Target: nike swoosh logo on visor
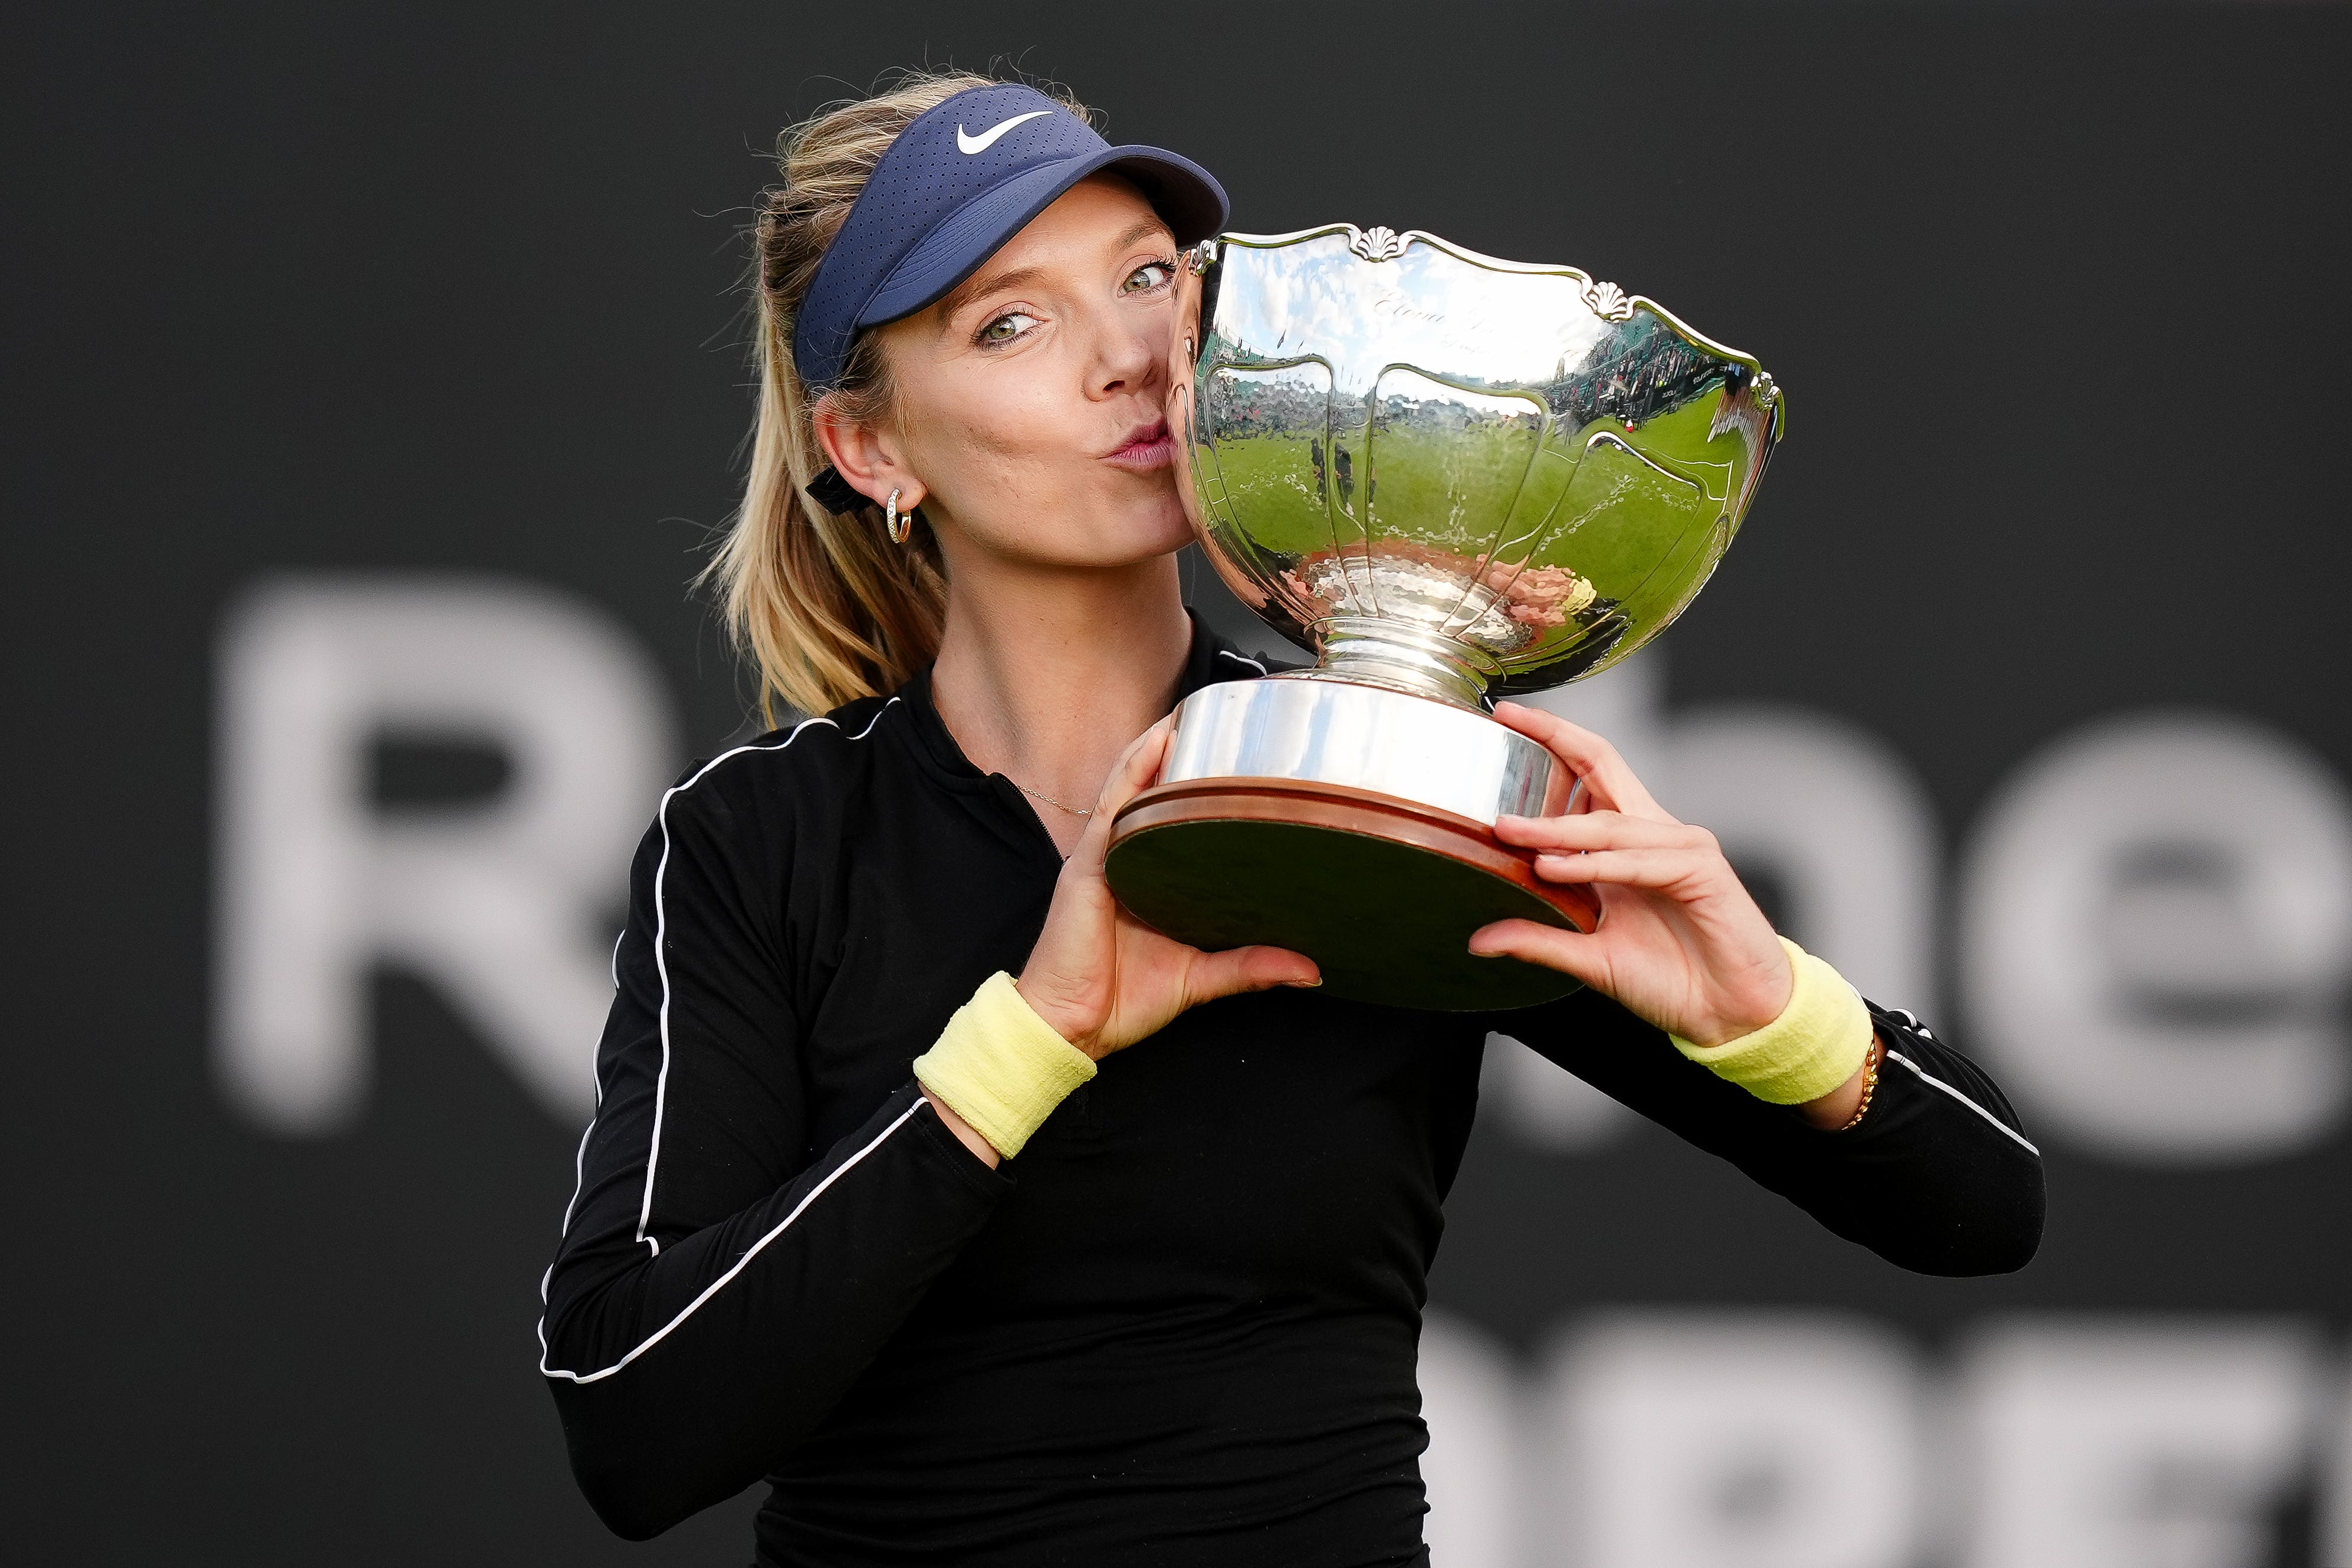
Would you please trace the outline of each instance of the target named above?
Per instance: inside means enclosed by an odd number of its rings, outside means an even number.
[[[1013,128],[1027,120],[1050,115],[1052,110],[1032,111],[1005,120],[976,137],[969,136],[960,123],[957,129],[957,139],[960,151],[966,155],[975,155],[984,151]]]

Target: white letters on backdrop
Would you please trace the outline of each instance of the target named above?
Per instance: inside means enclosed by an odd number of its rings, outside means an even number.
[[[261,1124],[294,1135],[332,1133],[362,1110],[369,1081],[367,972],[375,962],[394,962],[434,980],[554,1116],[576,1123],[593,1103],[593,1054],[610,998],[611,915],[628,856],[674,760],[669,706],[638,644],[584,603],[524,583],[376,576],[280,580],[239,603],[225,630],[219,670],[215,1051],[218,1076],[232,1100]],[[478,807],[387,815],[370,807],[370,742],[383,733],[461,738],[497,747],[510,760],[509,786]]]
[[[1554,1510],[1537,1562],[1608,1568],[1904,1568],[1911,1562],[1918,1517],[1917,1378],[1908,1349],[1880,1326],[1846,1317],[1662,1312],[1601,1320],[1570,1340],[1543,1385],[1551,1424],[1549,1473],[1530,1499]]]
[[[1520,1470],[1523,1424],[1517,1404],[1519,1366],[1505,1348],[1480,1330],[1441,1311],[1425,1312],[1419,1360],[1419,1381],[1431,1444],[1421,1464],[1429,1509],[1424,1533],[1433,1563],[1449,1568],[1519,1568],[1524,1560],[1517,1536],[1524,1490]]]
[[[2294,1327],[2263,1323],[2158,1327],[2128,1321],[2019,1325],[1990,1336],[1966,1359],[1960,1378],[1969,1464],[1979,1500],[1966,1568],[2262,1568],[2273,1558],[2271,1512],[2308,1472],[2320,1369],[2315,1345]]]
[[[325,1132],[356,1113],[366,1085],[363,977],[379,959],[418,969],[442,985],[550,1108],[568,1120],[587,1093],[586,1059],[606,999],[602,909],[674,753],[668,707],[640,649],[592,608],[527,584],[382,576],[283,580],[244,600],[225,632],[221,672],[216,1055],[224,1084],[263,1124],[288,1132]],[[2279,735],[2238,718],[2126,720],[2063,740],[2025,768],[1991,805],[1969,851],[1958,924],[1971,1041],[1994,1059],[2029,1115],[2108,1157],[2204,1164],[2271,1158],[2310,1145],[2338,1123],[2352,1085],[2336,1002],[2352,962],[2352,804],[2328,770]],[[1934,1016],[1935,830],[1923,791],[1899,758],[1848,724],[1800,709],[1752,705],[1667,716],[1656,651],[1538,701],[1608,736],[1672,810],[1715,831],[1737,860],[1776,878],[1793,936],[1823,952],[1872,996]],[[477,810],[384,814],[370,808],[363,774],[368,742],[384,730],[443,732],[497,745],[513,762],[511,789]],[[1630,1125],[1625,1112],[1505,1038],[1496,1036],[1493,1103],[1516,1137],[1559,1152],[1597,1147]]]
[[[2331,1406],[2329,1429],[2323,1449],[2319,1493],[2319,1536],[2315,1556],[2316,1568],[2352,1568],[2352,1380],[2343,1376],[2340,1367],[2326,1391]]]
[[[1570,1335],[1537,1376],[1483,1333],[1433,1312],[1422,1354],[1433,1562],[1454,1568],[1905,1568],[1927,1561],[1979,1568],[2262,1568],[2277,1558],[2281,1513],[2321,1460],[2319,1568],[2352,1568],[2352,1452],[2345,1381],[2304,1323],[2109,1317],[2011,1321],[1966,1348],[1954,1378],[1927,1380],[1907,1343],[1870,1322],[1840,1316],[1667,1311],[1601,1316]]]
[[[2112,1158],[2179,1165],[2252,1161],[2293,1154],[2327,1136],[2344,1109],[2348,1080],[2340,998],[2352,949],[2352,809],[2338,780],[2308,753],[2270,729],[2236,717],[2170,716],[2123,719],[2064,737],[2024,766],[2003,788],[1978,828],[1964,870],[1959,923],[1969,1037],[2027,1109],[2081,1146]]]

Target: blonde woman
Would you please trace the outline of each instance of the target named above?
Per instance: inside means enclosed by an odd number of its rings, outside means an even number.
[[[1171,152],[1105,144],[1079,106],[1020,85],[948,74],[833,110],[799,128],[756,228],[761,399],[749,492],[715,571],[768,699],[817,716],[696,765],[663,797],[636,861],[593,1122],[546,1295],[542,1355],[583,1491],[615,1531],[642,1538],[764,1479],[759,1563],[1382,1564],[1423,1562],[1416,1344],[1426,1276],[1474,1113],[1486,1019],[1366,1008],[1319,996],[1312,963],[1277,949],[1194,952],[1123,916],[1102,879],[1109,816],[1154,774],[1171,705],[1201,685],[1265,673],[1187,617],[1173,555],[1187,539],[1164,409],[1179,253],[1225,224],[1225,197],[1209,174]],[[1506,706],[1499,716],[1559,752],[1601,810],[1505,828],[1550,877],[1595,883],[1608,916],[1591,937],[1505,923],[1472,946],[1559,967],[1591,988],[1508,1019],[1509,1032],[1895,1262],[1953,1275],[2019,1268],[2039,1240],[2040,1165],[1996,1089],[1908,1015],[1866,1006],[1822,962],[1779,941],[1708,836],[1665,815],[1603,742],[1554,718]]]

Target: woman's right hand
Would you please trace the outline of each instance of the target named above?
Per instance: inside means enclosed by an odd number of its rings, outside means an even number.
[[[1082,837],[1064,864],[1043,929],[1016,986],[1041,1019],[1075,1047],[1097,1061],[1157,1031],[1188,1008],[1218,998],[1284,985],[1318,986],[1320,974],[1312,960],[1284,948],[1257,946],[1209,954],[1156,933],[1127,912],[1111,893],[1103,868],[1114,816],[1158,774],[1172,728],[1172,718],[1164,718],[1136,739],[1111,769]]]

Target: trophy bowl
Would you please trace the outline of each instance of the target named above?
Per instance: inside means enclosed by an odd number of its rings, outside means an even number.
[[[1698,335],[1655,304],[1572,268],[1496,261],[1423,233],[1335,225],[1279,236],[1225,235],[1190,253],[1168,417],[1188,455],[1178,486],[1203,550],[1229,589],[1271,627],[1319,653],[1315,667],[1202,689],[1182,702],[1160,778],[1115,819],[1107,871],[1121,902],[1155,929],[1204,948],[1265,942],[1304,952],[1321,964],[1328,994],[1399,1006],[1465,1011],[1534,1005],[1576,988],[1569,976],[1509,958],[1473,958],[1465,940],[1480,925],[1512,915],[1590,932],[1600,906],[1588,888],[1538,880],[1528,856],[1494,837],[1496,816],[1567,810],[1576,785],[1549,752],[1489,716],[1493,698],[1538,692],[1609,667],[1660,632],[1691,602],[1738,532],[1785,421],[1781,394],[1756,361]]]

